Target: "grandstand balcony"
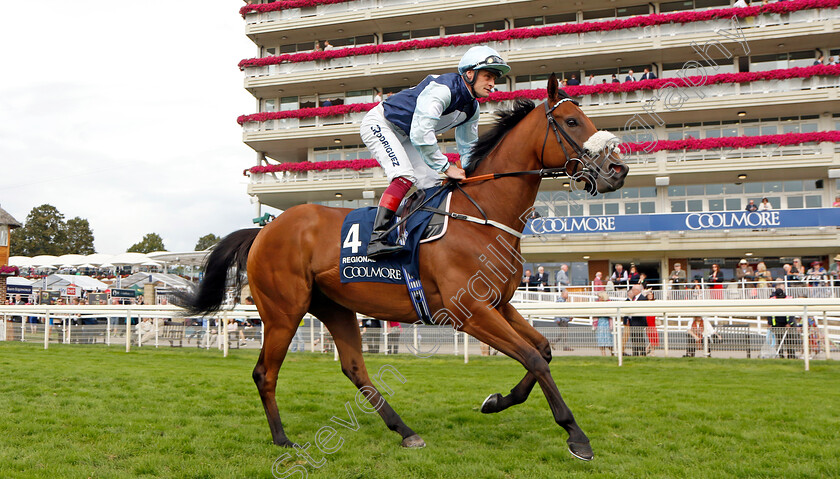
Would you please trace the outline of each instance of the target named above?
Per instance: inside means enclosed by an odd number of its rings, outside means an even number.
[[[617,52],[621,52],[621,62],[626,65],[677,62],[700,58],[690,45],[717,41],[725,43],[734,55],[744,55],[738,44],[715,32],[728,31],[733,34],[735,26],[731,18],[677,24],[664,24],[605,31],[594,31],[490,42],[486,43],[500,51],[516,72],[539,72],[562,71],[571,64],[587,69],[591,65],[616,64]],[[335,88],[340,82],[351,89],[367,88],[372,84],[395,82],[415,82],[426,72],[449,70],[472,44],[426,48],[415,48],[392,52],[365,54],[310,61],[289,61],[263,65],[271,57],[243,61],[246,88],[255,96],[261,98],[273,96],[281,86],[285,95],[306,92],[315,81],[327,88]],[[840,9],[809,9],[782,15],[767,13],[738,24],[752,52],[777,53],[781,44],[785,50],[807,50],[831,43],[836,33]]]

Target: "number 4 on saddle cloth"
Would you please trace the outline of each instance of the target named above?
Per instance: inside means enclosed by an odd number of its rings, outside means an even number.
[[[403,249],[391,255],[374,260],[367,257],[367,246],[372,232],[374,219],[376,214],[376,207],[359,208],[350,212],[346,217],[341,227],[340,264],[340,278],[342,283],[359,282],[402,283],[406,284],[416,312],[421,320],[427,324],[432,324],[431,317],[419,277],[419,244],[434,241],[442,237],[445,233],[449,218],[425,209],[438,209],[443,203],[447,212],[451,195],[450,187],[440,186],[418,192],[405,200],[395,216],[394,224],[401,224],[387,235],[391,244],[403,244]]]

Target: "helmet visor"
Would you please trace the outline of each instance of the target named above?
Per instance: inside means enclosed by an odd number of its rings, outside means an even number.
[[[475,64],[473,67],[474,70],[486,69],[495,71],[497,74],[497,76],[501,76],[505,74],[510,69],[502,58],[496,55],[490,55],[483,60]]]

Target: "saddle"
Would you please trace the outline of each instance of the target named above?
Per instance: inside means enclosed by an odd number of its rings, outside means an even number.
[[[402,220],[407,218],[419,210],[426,198],[426,190],[417,189],[402,200],[395,214],[395,222],[400,223],[397,229],[400,244],[405,244],[407,232],[406,227],[407,222]],[[447,230],[449,216],[434,214],[421,235],[420,243],[427,243],[438,240],[444,236]],[[443,203],[443,211],[449,211],[451,196],[452,192],[449,190]]]

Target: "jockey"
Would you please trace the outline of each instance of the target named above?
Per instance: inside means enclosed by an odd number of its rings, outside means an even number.
[[[360,126],[361,138],[385,171],[390,182],[379,203],[373,230],[367,250],[367,256],[373,258],[390,254],[400,250],[401,246],[388,244],[385,232],[401,201],[413,184],[422,189],[430,188],[440,181],[439,172],[453,179],[465,179],[464,170],[450,163],[438,146],[437,135],[454,128],[457,148],[464,166],[468,164],[470,151],[478,136],[479,105],[477,99],[489,96],[498,78],[508,73],[510,68],[495,50],[486,46],[477,46],[469,49],[460,60],[457,73],[428,76],[416,86],[393,95],[367,113]]]

